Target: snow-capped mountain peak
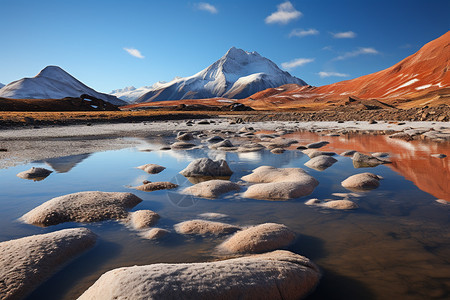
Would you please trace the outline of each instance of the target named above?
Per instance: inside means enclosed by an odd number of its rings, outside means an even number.
[[[0,97],[8,98],[37,99],[58,99],[68,97],[80,97],[83,93],[105,101],[118,105],[123,105],[125,102],[112,95],[100,93],[87,86],[78,80],[58,66],[48,66],[41,70],[34,78],[25,78],[12,82],[5,86],[0,91]]]
[[[171,100],[211,98],[215,97],[238,98],[245,98],[256,92],[272,87],[277,87],[284,84],[293,83],[301,85],[307,85],[304,81],[292,76],[287,72],[281,70],[275,63],[255,52],[249,52],[232,46],[221,58],[205,69],[189,77],[182,78],[178,77],[171,81],[166,83],[157,83],[150,87],[144,87],[128,93],[112,93],[123,100],[133,100],[137,102]]]

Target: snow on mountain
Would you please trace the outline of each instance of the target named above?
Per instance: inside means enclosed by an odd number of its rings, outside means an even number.
[[[150,87],[144,87],[119,96],[123,99],[131,99],[146,90],[146,92],[135,98],[134,102],[158,101],[167,100],[198,99],[219,97],[232,98],[245,98],[259,91],[269,88],[291,83],[302,85],[307,85],[304,81],[298,78],[292,76],[287,72],[283,71],[274,63],[268,59],[263,57],[256,52],[249,52],[232,47],[224,56],[205,69],[194,75],[189,77],[177,77],[171,81],[166,83],[160,82]],[[118,93],[114,93],[117,97]]]
[[[39,74],[32,78],[25,78],[12,82],[5,86],[0,91],[0,97],[20,99],[60,99],[66,97],[78,97],[83,94],[87,94],[96,98],[98,98],[116,105],[123,105],[127,103],[114,96],[108,94],[100,93],[85,85],[59,67],[55,66],[46,66]]]

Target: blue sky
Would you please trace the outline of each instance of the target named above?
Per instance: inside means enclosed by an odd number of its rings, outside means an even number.
[[[357,77],[384,69],[417,51],[422,45],[444,34],[449,28],[450,1],[444,0],[386,0],[344,1],[334,0],[250,1],[236,0],[206,1],[145,1],[46,0],[35,1],[15,0],[0,0],[1,12],[0,82],[5,84],[23,77],[32,77],[47,65],[58,65],[89,86],[101,92],[105,92],[131,85],[138,87],[172,79],[176,76],[191,76],[216,61],[232,46],[259,53],[308,83],[317,86]]]

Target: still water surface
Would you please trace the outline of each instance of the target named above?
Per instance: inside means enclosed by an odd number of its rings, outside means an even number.
[[[66,266],[29,296],[30,299],[74,299],[90,286],[104,272],[118,267],[166,262],[198,262],[217,259],[215,247],[227,237],[188,237],[172,234],[158,242],[141,239],[137,232],[116,221],[110,221],[91,224],[67,223],[44,228],[20,223],[17,219],[25,213],[51,198],[70,193],[93,190],[125,192],[133,192],[144,200],[133,210],[150,209],[162,215],[157,227],[172,229],[175,223],[195,218],[201,213],[214,212],[230,215],[226,222],[243,226],[271,222],[286,224],[300,236],[288,250],[307,256],[320,266],[323,272],[323,277],[317,289],[308,299],[440,299],[450,298],[450,205],[436,202],[438,198],[450,201],[450,160],[430,157],[432,153],[444,153],[450,156],[450,143],[435,143],[424,141],[393,141],[383,136],[354,135],[337,137],[325,137],[310,133],[295,133],[288,136],[299,140],[301,144],[325,139],[331,142],[323,149],[332,151],[357,150],[363,152],[389,152],[393,163],[372,168],[355,169],[349,157],[335,156],[338,162],[322,172],[306,168],[303,164],[310,159],[293,146],[291,151],[276,155],[266,150],[252,153],[228,153],[202,149],[178,151],[159,151],[161,145],[174,140],[143,140],[143,147],[50,159],[0,171],[0,229],[0,241],[74,227],[84,226],[95,232],[99,238],[96,246]],[[264,165],[279,167],[301,167],[321,182],[310,196],[288,201],[268,201],[245,199],[238,195],[226,195],[216,200],[210,200],[181,195],[178,190],[145,192],[129,189],[146,181],[169,181],[180,184],[180,189],[192,184],[178,173],[194,159],[203,157],[225,158],[234,172],[230,180],[235,182],[255,168]],[[384,177],[378,189],[363,193],[356,200],[360,208],[352,211],[335,211],[306,206],[304,202],[310,198],[338,199],[331,194],[349,192],[339,184],[350,175],[368,171]],[[16,174],[33,166],[50,168],[56,171],[44,180],[35,182],[17,178]],[[159,174],[150,175],[134,167],[147,163],[157,163],[168,168]]]

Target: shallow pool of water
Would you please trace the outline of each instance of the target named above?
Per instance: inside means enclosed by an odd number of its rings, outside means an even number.
[[[371,168],[355,169],[349,157],[335,156],[338,162],[322,172],[309,169],[303,165],[309,158],[294,147],[282,154],[273,154],[266,150],[252,153],[230,153],[201,149],[174,151],[159,151],[161,145],[174,139],[144,140],[142,147],[57,158],[0,170],[0,205],[0,241],[8,240],[73,227],[87,227],[98,235],[97,245],[62,269],[32,293],[29,299],[74,299],[90,286],[103,273],[117,267],[165,262],[200,262],[217,258],[216,246],[227,237],[189,237],[173,234],[159,241],[144,240],[133,230],[116,221],[110,221],[91,224],[66,223],[45,228],[20,223],[17,219],[30,210],[51,198],[70,193],[94,190],[104,191],[133,192],[144,200],[132,210],[150,209],[161,215],[157,227],[173,230],[173,224],[198,217],[200,213],[215,212],[230,215],[226,222],[243,226],[271,222],[286,224],[298,234],[298,239],[288,249],[312,259],[323,270],[323,277],[317,289],[308,299],[440,299],[450,297],[450,205],[436,202],[438,198],[450,201],[450,160],[430,157],[434,153],[444,153],[450,156],[450,144],[421,141],[393,141],[383,136],[352,135],[336,137],[327,137],[305,132],[288,135],[303,144],[324,139],[331,143],[322,149],[338,152],[354,149],[363,152],[388,152],[393,163]],[[245,199],[238,194],[229,194],[213,201],[184,195],[178,191],[192,184],[178,173],[194,159],[203,157],[226,159],[234,173],[230,179],[235,182],[255,168],[264,165],[279,167],[301,167],[321,183],[310,196],[286,201],[268,201]],[[303,203],[310,198],[337,199],[332,193],[349,192],[339,184],[348,176],[363,172],[371,172],[384,177],[379,188],[362,194],[355,200],[360,208],[350,211],[336,211],[307,206]],[[172,182],[180,185],[179,190],[147,192],[136,191],[129,187],[141,184],[143,180]],[[46,167],[56,171],[44,180],[35,182],[18,178],[16,174],[33,166]],[[134,167],[147,163],[156,163],[167,167],[161,174],[150,175]]]

